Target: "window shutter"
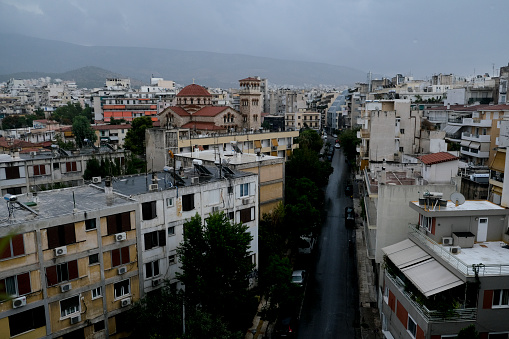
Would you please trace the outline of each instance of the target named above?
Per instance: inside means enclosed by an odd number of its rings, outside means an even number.
[[[30,279],[30,275],[27,271],[27,273],[21,274],[17,276],[18,292],[19,295],[22,295],[27,294],[31,292]]]
[[[121,248],[122,265],[130,262],[129,247],[130,246],[128,246]]]
[[[48,288],[50,286],[56,285],[58,282],[57,277],[57,273],[56,266],[51,266],[46,268],[46,274]]]
[[[59,227],[64,227],[64,231],[65,243],[66,245],[76,243],[75,230],[74,223],[70,223],[72,224],[69,224],[61,226]]]
[[[147,263],[146,265],[145,263],[146,273],[146,278],[149,278],[153,276],[152,267],[152,263]]]
[[[79,277],[78,266],[77,260],[73,260],[73,261],[68,262],[68,268],[69,276],[69,280],[76,279]]]
[[[107,217],[107,234],[110,235],[117,233],[116,230],[117,230],[116,221],[116,215],[110,215],[108,216]]]
[[[131,223],[130,212],[123,212],[121,216],[121,227],[122,231],[127,231],[131,230]]]
[[[54,227],[48,228],[47,230],[48,248],[51,249],[55,248],[60,246],[58,230],[58,226],[56,226]]]
[[[40,175],[40,171],[39,170],[40,166],[38,165],[34,166],[33,167],[34,175]]]
[[[433,217],[432,219],[432,223],[431,232],[434,236],[435,234],[436,220],[437,219]]]
[[[116,249],[111,251],[112,263],[112,267],[115,267],[120,265],[120,250],[118,249]]]
[[[71,164],[70,162],[66,162],[66,172],[71,172],[72,168]]]
[[[9,240],[6,238],[0,238],[0,243],[2,243],[5,241],[5,248],[1,251],[0,255],[0,259],[3,259],[11,257],[11,245],[10,241],[6,241],[4,240]]]
[[[145,246],[145,250],[149,250],[150,249],[153,247],[151,233],[146,233],[144,234]]]
[[[156,201],[152,201],[154,202],[151,202],[151,211],[152,219],[157,217],[156,205]]]
[[[255,219],[255,208],[253,207],[251,207],[251,217],[250,221],[251,221]]]
[[[165,230],[160,230],[159,232],[158,230],[159,238],[159,246],[166,246],[166,234]]]
[[[485,290],[484,292],[483,305],[483,309],[490,309],[492,308],[493,296],[493,290]]]
[[[72,171],[77,171],[77,163],[75,162],[70,163],[72,164],[71,169],[72,167]]]
[[[25,253],[24,248],[23,238],[23,234],[18,234],[13,237],[12,240],[13,256],[23,255]]]
[[[41,175],[45,175],[46,173],[46,165],[40,165],[40,173]]]

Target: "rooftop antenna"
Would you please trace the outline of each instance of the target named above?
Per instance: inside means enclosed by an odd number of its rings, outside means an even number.
[[[465,198],[462,194],[458,192],[455,192],[451,194],[450,198],[452,202],[454,202],[456,207],[463,204],[465,202]]]

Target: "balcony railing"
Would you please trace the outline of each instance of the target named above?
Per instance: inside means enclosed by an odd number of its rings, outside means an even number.
[[[490,135],[486,135],[472,134],[467,132],[463,132],[462,135],[462,139],[473,141],[482,142],[490,142]]]
[[[470,265],[457,258],[458,257],[450,252],[449,247],[445,247],[437,243],[422,232],[413,225],[409,225],[409,236],[431,250],[450,264],[455,269],[466,276],[475,276],[475,271],[477,270],[479,276],[509,275],[509,264],[474,264]]]
[[[452,322],[475,321],[477,316],[477,309],[475,308],[454,309],[447,311],[430,310],[424,305],[422,305],[413,300],[413,295],[409,292],[405,290],[405,285],[399,278],[391,276],[390,274],[386,273],[386,277],[388,277],[398,288],[401,293],[406,297],[407,301],[411,303],[414,308],[419,312],[426,322],[430,323],[433,322],[435,323]]]

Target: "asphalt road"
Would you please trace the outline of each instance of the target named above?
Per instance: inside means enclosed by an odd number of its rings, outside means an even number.
[[[345,228],[344,215],[344,207],[353,205],[352,199],[344,194],[343,185],[346,181],[348,176],[348,168],[341,150],[336,149],[332,161],[334,171],[330,176],[325,196],[327,213],[314,254],[314,267],[307,268],[309,275],[299,325],[298,338],[356,338],[355,326],[358,326],[358,290],[355,251],[350,252],[348,242],[349,238],[355,242],[354,230]]]

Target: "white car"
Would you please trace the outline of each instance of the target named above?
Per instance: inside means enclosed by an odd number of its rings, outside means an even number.
[[[303,285],[305,280],[306,272],[305,270],[294,270],[292,274],[292,283],[298,284],[299,285]]]
[[[336,143],[334,147],[337,149],[339,149],[341,147],[339,143]]]

